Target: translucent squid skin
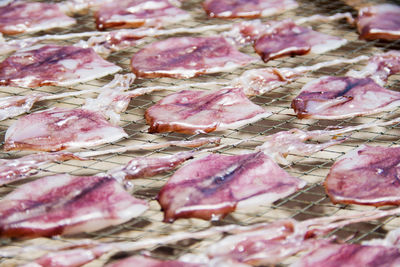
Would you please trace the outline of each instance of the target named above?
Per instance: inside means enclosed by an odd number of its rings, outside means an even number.
[[[367,267],[382,266],[396,266],[400,264],[400,254],[397,247],[373,246],[354,244],[325,244],[306,254],[289,266],[292,267],[301,267],[324,266],[328,267],[341,266],[363,266]]]
[[[291,0],[272,0],[274,1],[268,0],[221,0],[207,0],[203,2],[203,7],[207,13],[210,17],[227,18],[252,18],[269,16],[281,13],[298,7],[297,1]]]
[[[209,91],[196,91],[184,90],[167,96],[153,106],[146,110],[145,117],[148,124],[150,125],[149,132],[176,132],[189,134],[196,133],[203,133],[234,128],[256,121],[262,118],[270,116],[270,113],[266,111],[261,107],[255,104],[248,99],[241,88],[224,88],[224,89]]]
[[[372,114],[391,109],[400,105],[400,93],[386,89],[378,84],[370,78],[337,77],[325,76],[310,82],[303,87],[300,93],[292,102],[292,107],[299,118],[337,119],[347,118],[357,116]]]
[[[189,162],[178,170],[161,190],[158,196],[158,200],[164,212],[164,221],[171,222],[179,218],[186,218],[217,219],[239,208],[253,205],[271,203],[276,200],[286,196],[305,186],[306,182],[291,176],[282,169],[270,158],[260,151],[254,153],[232,156],[212,154],[202,158]]]
[[[148,45],[136,53],[131,60],[131,68],[133,73],[140,77],[144,77],[148,78],[159,77],[189,78],[203,74],[231,71],[239,67],[244,66],[256,61],[257,59],[240,52],[223,37],[174,37],[164,40],[155,42]]]
[[[21,50],[10,56],[0,63],[0,85],[31,87],[37,87],[47,85],[52,85],[67,86],[91,80],[115,73],[122,68],[105,60],[95,53],[92,48],[81,48],[73,46],[47,45],[42,46],[38,45],[25,50]]]
[[[2,199],[0,206],[0,237],[26,237],[49,236],[64,234],[72,234],[95,231],[113,225],[125,222],[139,215],[149,207],[144,200],[136,199],[127,192],[123,188],[115,179],[109,177],[93,176],[80,177],[62,174],[58,175],[45,177],[23,185]]]
[[[357,149],[346,154],[337,160],[331,169],[324,183],[325,190],[333,203],[346,203],[377,206],[390,205],[400,205],[400,184],[399,180],[400,162],[400,147],[383,147],[362,145]]]
[[[336,49],[348,42],[344,39],[339,37],[329,35],[315,31],[308,27],[299,26],[294,22],[290,20],[286,20],[275,23],[274,29],[267,33],[261,34],[254,42],[254,49],[262,58],[264,62],[277,58],[286,56],[303,55],[311,52],[316,54],[320,54],[332,50]]]
[[[127,135],[121,127],[112,125],[105,119],[101,113],[79,108],[75,109],[54,108],[47,110],[30,114],[20,118],[13,124],[9,128],[6,133],[4,149],[8,151],[11,150],[27,150],[50,151],[57,151],[65,149],[94,146],[119,140]]]
[[[388,4],[379,5],[364,7],[359,10],[358,17],[356,21],[359,34],[361,39],[372,40],[378,39],[391,40],[395,40],[400,39],[400,8],[398,5]]]
[[[110,28],[121,28],[144,27],[162,27],[168,24],[172,24],[184,20],[188,19],[191,17],[189,13],[173,5],[167,0],[150,1],[146,0],[124,0],[113,3],[108,3],[104,5],[95,13],[96,25],[97,29],[102,30]]]
[[[13,2],[5,6],[0,7],[0,32],[6,34],[10,35],[24,33],[29,33],[60,27],[66,27],[75,24],[76,20],[64,14],[57,4],[51,3],[46,3],[19,1],[13,1]]]

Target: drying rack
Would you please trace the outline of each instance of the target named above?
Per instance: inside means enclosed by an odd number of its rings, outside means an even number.
[[[233,212],[220,221],[212,222],[196,219],[180,219],[171,224],[162,222],[163,216],[155,197],[172,173],[144,179],[131,180],[134,185],[133,196],[148,200],[151,206],[144,214],[124,224],[112,227],[93,233],[69,237],[43,238],[23,240],[0,239],[2,248],[15,248],[33,245],[42,245],[49,246],[68,243],[81,238],[89,238],[102,241],[136,241],[151,237],[164,236],[177,231],[195,231],[209,228],[210,226],[231,224],[248,225],[260,222],[269,222],[287,218],[301,220],[316,217],[371,210],[376,208],[356,205],[333,205],[327,197],[321,184],[334,161],[343,154],[365,144],[392,146],[400,145],[400,125],[383,127],[377,127],[355,132],[346,142],[331,147],[307,157],[292,155],[287,156],[293,164],[282,167],[291,174],[308,182],[307,186],[299,191],[270,205],[261,205],[250,210]],[[132,99],[128,108],[122,115],[121,125],[129,136],[121,141],[104,145],[95,149],[113,148],[132,144],[153,143],[176,140],[187,140],[207,136],[220,136],[223,143],[235,143],[243,139],[254,139],[259,136],[266,135],[293,128],[312,130],[325,128],[329,126],[348,126],[394,118],[400,115],[400,108],[369,116],[334,121],[309,119],[297,120],[289,104],[306,82],[325,75],[344,75],[348,69],[359,69],[365,62],[358,64],[331,67],[312,72],[292,83],[260,96],[251,97],[252,101],[274,114],[270,117],[239,128],[206,134],[187,135],[174,133],[158,134],[147,134],[147,126],[143,116],[146,109],[173,91],[164,90]],[[348,44],[336,50],[320,55],[311,54],[303,56],[281,58],[265,63],[260,61],[245,68],[241,68],[231,72],[214,74],[183,80],[167,78],[147,79],[138,79],[131,88],[156,85],[166,86],[196,82],[217,81],[222,82],[231,80],[247,69],[267,67],[292,67],[312,64],[338,58],[351,58],[361,55],[368,55],[393,49],[400,49],[400,42],[370,41],[359,40],[355,28],[342,21],[310,24],[317,31],[346,38]],[[126,163],[134,156],[159,156],[176,153],[185,149],[169,148],[152,151],[142,151],[102,156],[90,161],[69,161],[45,165],[37,175],[27,180],[0,187],[0,199],[5,195],[27,181],[50,175],[61,173],[68,173],[72,175],[93,175]],[[316,14],[330,15],[339,12],[351,12],[355,17],[357,7],[367,4],[383,2],[355,0],[341,1],[319,0],[314,1],[298,0],[300,7],[277,16],[262,18],[263,21],[289,18],[296,19]],[[332,233],[354,243],[373,238],[383,238],[387,231],[400,226],[400,219],[394,216],[380,220],[367,222],[338,229]],[[152,256],[162,259],[175,259],[186,253],[201,253],[208,246],[221,238],[221,235],[201,240],[188,240],[172,244],[155,246],[149,250]],[[68,87],[47,86],[35,89],[16,87],[11,89],[0,86],[0,96],[29,94],[34,91],[55,93],[99,87],[112,80],[112,74],[104,78]],[[199,0],[186,0],[182,8],[193,14],[193,19],[168,27],[196,27],[206,25],[230,23],[241,20],[224,20],[207,18]],[[144,44],[111,54],[107,59],[123,68],[123,73],[128,73],[130,57],[142,47],[151,42],[169,37],[163,36],[156,38],[147,37]],[[35,104],[31,112],[42,110],[55,106],[62,107],[80,107],[84,102],[85,96],[71,97],[55,101],[46,101]],[[54,30],[45,33],[56,34],[90,31],[95,29],[92,13],[76,16],[78,23],[69,29]],[[220,149],[219,153],[230,155],[252,151],[260,143],[255,141],[233,146],[228,146]],[[0,259],[0,266],[12,266],[28,262],[41,254],[23,253],[16,257]],[[400,75],[392,75],[386,87],[393,90],[399,90]],[[4,140],[5,131],[16,119],[8,119],[0,123],[0,140]],[[111,255],[107,254],[84,266],[100,266],[109,261]],[[1,152],[0,158],[14,158],[27,154],[26,152]],[[240,51],[258,57],[251,46],[245,47]],[[56,42],[63,44],[74,44],[77,39]],[[294,259],[290,258],[282,263],[284,267]],[[33,35],[21,35],[13,38],[25,38]],[[217,87],[198,88],[193,89],[209,90]],[[119,253],[112,256],[111,260],[123,255]],[[216,32],[206,32],[200,35],[212,35]],[[139,250],[123,254],[139,254]],[[0,56],[1,61],[6,56]]]

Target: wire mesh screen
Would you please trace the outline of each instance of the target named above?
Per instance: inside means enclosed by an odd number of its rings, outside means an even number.
[[[354,212],[375,208],[352,205],[333,205],[327,197],[321,184],[325,178],[333,162],[346,152],[353,150],[363,144],[390,146],[398,145],[400,140],[399,126],[376,127],[356,132],[344,142],[309,156],[287,155],[292,163],[288,166],[282,166],[287,172],[308,182],[307,186],[299,191],[270,205],[260,205],[244,211],[235,211],[219,221],[206,221],[198,219],[180,219],[171,224],[162,222],[163,214],[155,197],[172,173],[144,179],[138,179],[131,181],[134,185],[133,195],[149,201],[151,207],[142,215],[124,224],[109,228],[93,233],[69,237],[39,238],[27,240],[1,239],[3,248],[28,246],[34,244],[50,246],[54,244],[67,243],[80,238],[89,238],[106,241],[135,241],[151,237],[168,235],[177,231],[193,231],[205,229],[211,226],[229,224],[248,225],[260,222],[268,222],[286,218],[294,218],[298,220],[344,213],[350,210]],[[130,144],[155,143],[171,140],[189,140],[202,136],[220,136],[223,143],[232,143],[295,128],[311,130],[324,129],[329,126],[350,126],[368,122],[391,119],[400,115],[399,109],[368,116],[339,120],[296,119],[290,106],[291,100],[297,95],[304,84],[323,75],[343,75],[350,69],[359,69],[364,63],[348,65],[340,65],[311,72],[292,83],[260,96],[251,97],[251,100],[273,114],[269,117],[239,128],[205,134],[188,135],[175,133],[157,134],[149,134],[144,115],[145,110],[170,93],[171,90],[159,91],[132,99],[128,108],[122,115],[121,125],[129,136],[123,140],[87,150],[125,146]],[[361,55],[371,55],[375,53],[400,48],[400,42],[371,41],[367,42],[359,39],[354,27],[341,20],[327,23],[309,24],[317,31],[346,38],[349,42],[341,48],[319,55],[311,54],[272,60],[267,63],[259,62],[231,72],[203,75],[189,80],[168,78],[138,79],[131,88],[154,85],[174,85],[209,81],[228,82],[248,69],[267,67],[292,67],[312,64],[338,58],[351,58]],[[0,198],[27,181],[59,173],[68,173],[72,175],[91,175],[105,171],[128,162],[131,158],[139,155],[150,157],[176,153],[183,148],[170,148],[151,151],[141,151],[101,156],[88,161],[77,161],[73,160],[45,165],[36,176],[23,181],[0,187]],[[379,2],[365,1],[338,1],[320,0],[314,1],[298,0],[300,7],[277,16],[268,17],[262,20],[281,20],[287,18],[295,19],[316,14],[330,15],[339,12],[351,12],[355,17],[357,8],[365,4]],[[400,226],[400,220],[394,216],[383,220],[361,223],[336,230],[334,234],[356,243],[366,239],[383,237],[388,230]],[[176,244],[155,246],[150,250],[153,256],[162,259],[174,259],[186,253],[200,253],[210,244],[218,240],[220,235],[202,240],[190,240]],[[100,87],[112,79],[111,75],[106,77],[67,88],[54,86],[47,86],[36,89],[16,87],[11,88],[4,87],[0,88],[0,96],[23,95],[36,91],[55,93]],[[167,28],[182,27],[196,27],[204,25],[231,23],[237,20],[209,19],[201,7],[201,1],[195,0],[184,1],[182,8],[193,14],[193,19]],[[123,68],[124,73],[130,72],[129,64],[131,56],[145,45],[154,41],[164,39],[171,36],[162,36],[155,38],[147,37],[144,44],[117,52],[113,52],[107,59]],[[93,13],[76,16],[78,23],[71,28],[54,30],[46,33],[57,34],[90,31],[95,29]],[[86,96],[70,97],[55,101],[45,101],[35,104],[31,112],[42,110],[55,106],[60,107],[80,107],[84,102]],[[228,146],[220,149],[219,153],[230,155],[253,151],[260,143],[255,140],[234,146]],[[25,253],[13,258],[4,258],[0,260],[1,266],[10,266],[28,262],[41,254],[35,253]],[[392,75],[386,87],[398,92],[400,75]],[[4,140],[5,131],[17,119],[9,119],[0,122],[1,140]],[[100,266],[109,261],[111,254],[106,254],[86,266]],[[12,158],[26,155],[26,152],[1,152],[1,158]],[[248,46],[240,50],[245,53],[257,57],[252,47]],[[66,41],[57,41],[63,44],[74,44],[78,39],[71,39]],[[215,32],[203,32],[203,36],[219,34]],[[193,89],[209,90],[217,87],[197,88]],[[283,266],[291,262],[290,259],[282,263]],[[13,38],[24,38],[28,35],[21,35]],[[132,251],[128,254],[137,254],[139,251]]]

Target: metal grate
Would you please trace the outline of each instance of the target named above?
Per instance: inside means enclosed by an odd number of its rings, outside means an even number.
[[[194,231],[204,229],[213,225],[220,225],[233,223],[244,225],[292,217],[299,220],[320,216],[339,214],[350,210],[355,212],[373,208],[354,205],[333,205],[326,196],[321,184],[333,162],[346,152],[366,143],[388,146],[400,145],[400,126],[388,126],[364,130],[353,134],[345,143],[334,146],[307,157],[288,155],[294,163],[284,167],[291,174],[307,181],[308,185],[302,190],[271,205],[261,205],[251,210],[233,212],[219,222],[210,222],[197,219],[182,219],[170,224],[162,223],[162,214],[158,203],[153,199],[171,174],[132,181],[135,186],[134,196],[150,201],[150,209],[141,216],[124,224],[93,233],[66,238],[49,239],[43,238],[24,241],[1,239],[3,247],[12,246],[27,246],[31,244],[53,244],[68,242],[77,238],[90,238],[108,241],[127,240],[133,241],[149,237],[167,235],[175,231],[184,230]],[[270,117],[240,128],[202,135],[186,135],[174,133],[156,135],[147,133],[147,128],[143,115],[146,109],[172,91],[162,91],[138,97],[132,100],[127,111],[123,114],[121,124],[130,137],[119,142],[105,145],[101,148],[123,146],[129,144],[191,139],[201,136],[221,136],[224,142],[236,142],[244,138],[251,138],[293,128],[308,129],[322,129],[328,126],[346,126],[379,120],[386,120],[400,115],[400,109],[364,117],[334,121],[303,119],[297,119],[290,108],[290,102],[307,81],[326,75],[344,75],[349,68],[358,68],[362,65],[344,65],[323,69],[309,74],[293,83],[261,96],[252,97],[251,100],[274,114]],[[343,21],[314,25],[313,29],[348,39],[349,43],[340,49],[321,55],[308,55],[274,60],[267,63],[260,62],[232,72],[201,76],[188,80],[181,80],[166,78],[137,80],[134,86],[165,85],[211,81],[229,81],[247,69],[270,66],[289,67],[312,64],[337,58],[351,58],[363,54],[367,55],[392,49],[400,49],[400,41],[391,42],[377,41],[367,42],[359,40],[354,28]],[[66,172],[75,175],[92,175],[126,163],[134,156],[142,155],[151,156],[173,153],[180,149],[163,149],[151,152],[134,152],[115,155],[102,156],[90,161],[71,161],[50,164],[42,168],[40,173],[32,179],[49,175]],[[346,238],[351,237],[348,242],[358,242],[365,239],[383,237],[387,230],[400,226],[400,220],[394,216],[383,220],[364,223],[338,229],[334,234]],[[267,19],[299,18],[318,13],[328,15],[338,12],[352,12],[355,16],[357,10],[341,1],[318,0],[314,1],[298,0],[300,8]],[[152,252],[153,256],[165,259],[172,259],[186,253],[197,253],[219,238],[214,237],[200,241],[191,240],[172,245],[153,247]],[[182,8],[192,13],[194,20],[181,23],[172,27],[195,27],[208,24],[219,24],[233,22],[207,18],[201,7],[200,0],[185,0]],[[92,14],[76,16],[78,23],[74,28],[51,31],[55,34],[88,31],[95,29]],[[72,107],[80,106],[84,101],[84,97],[71,97],[57,101],[41,102],[35,105],[32,112],[55,106]],[[111,80],[112,75],[104,78],[67,88],[48,86],[34,90],[56,93],[63,91],[97,87]],[[129,61],[131,56],[144,45],[111,54],[108,59],[124,68],[124,72],[129,72]],[[236,154],[240,152],[251,152],[258,143],[254,142],[221,149],[219,153]],[[7,266],[28,261],[40,255],[21,254],[17,257],[0,259],[0,266]],[[33,89],[17,87],[11,91],[7,88],[0,88],[0,96],[32,93]],[[398,91],[400,75],[393,75],[386,87]],[[0,187],[0,198],[23,183],[23,182]],[[6,129],[15,119],[0,122],[0,140],[3,140]],[[100,266],[110,259],[108,254],[86,266]],[[27,153],[18,152],[2,153],[1,158],[18,157]],[[251,47],[246,47],[241,51],[257,56]],[[367,1],[347,0],[358,5],[375,2]],[[77,41],[72,39],[63,43],[71,44]],[[154,41],[154,38],[147,38],[148,43]],[[282,264],[290,263],[291,258]],[[27,36],[17,36],[22,39]],[[203,33],[207,35],[214,33]]]

